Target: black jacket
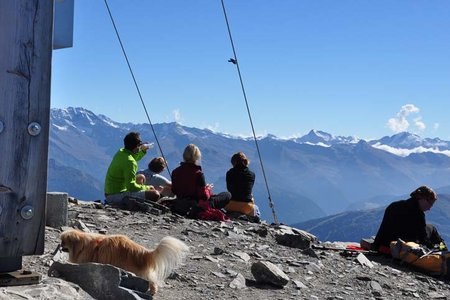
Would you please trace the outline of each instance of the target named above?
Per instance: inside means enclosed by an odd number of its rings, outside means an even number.
[[[411,241],[431,247],[433,246],[427,237],[425,215],[423,211],[421,210],[417,199],[411,199],[393,202],[386,208],[383,219],[374,242],[374,249],[378,249],[380,245],[389,247],[391,241],[395,241],[399,238],[407,242]]]
[[[249,202],[253,199],[252,190],[255,180],[255,174],[246,167],[238,165],[238,166],[232,168],[226,173],[226,177],[227,189],[232,195],[232,200],[245,202]]]

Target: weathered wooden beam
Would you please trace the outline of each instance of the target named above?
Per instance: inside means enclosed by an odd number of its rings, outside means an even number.
[[[53,0],[0,0],[0,7],[0,257],[15,257],[34,254],[42,254],[44,249],[45,217],[50,102],[51,60],[52,50]]]

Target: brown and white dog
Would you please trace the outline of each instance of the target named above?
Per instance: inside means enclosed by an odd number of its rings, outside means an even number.
[[[88,233],[77,230],[67,230],[60,235],[62,251],[69,253],[69,261],[73,263],[84,263],[93,262],[112,265],[134,273],[136,275],[149,281],[149,285],[150,293],[153,295],[157,292],[158,284],[161,284],[170,274],[173,270],[181,264],[183,259],[188,251],[188,246],[181,241],[173,237],[168,236],[163,238],[154,250],[150,250],[140,245],[123,235],[105,235],[93,233]]]

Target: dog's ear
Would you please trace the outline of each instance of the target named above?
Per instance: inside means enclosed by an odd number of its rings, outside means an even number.
[[[61,244],[64,251],[66,248],[66,251],[69,252],[69,261],[76,263],[78,262],[80,254],[81,254],[85,245],[86,241],[82,233],[76,230],[71,230],[69,231],[63,232],[60,237],[61,239]]]

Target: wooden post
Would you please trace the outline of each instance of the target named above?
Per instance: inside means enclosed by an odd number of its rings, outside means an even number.
[[[42,254],[44,250],[45,216],[49,128],[52,40],[54,0],[0,0],[0,7],[0,258],[9,258],[16,259],[24,255]]]

